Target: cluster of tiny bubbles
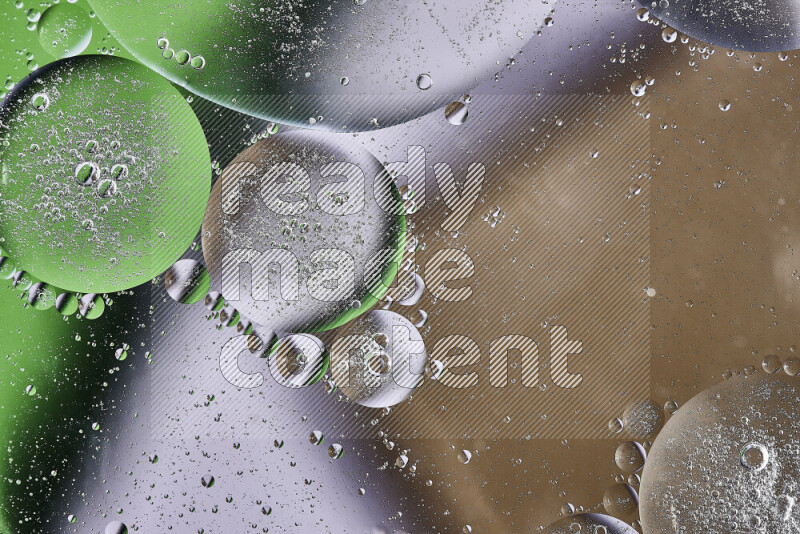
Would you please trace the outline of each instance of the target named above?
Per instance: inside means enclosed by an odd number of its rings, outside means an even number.
[[[82,56],[63,59],[25,79],[2,108],[2,135],[4,147],[4,195],[9,216],[0,222],[14,260],[47,283],[78,292],[113,292],[132,287],[152,278],[160,267],[165,270],[195,233],[204,211],[207,188],[199,168],[208,157],[208,148],[201,127],[180,94],[164,80],[141,65],[119,58],[96,56]],[[158,100],[173,100],[175,105],[153,105]],[[196,180],[185,180],[187,174],[198,175]],[[110,93],[116,96],[110,101],[102,100]],[[138,119],[130,121],[131,108]],[[136,84],[125,83],[135,78]]]
[[[178,303],[187,304],[193,304],[202,300],[206,297],[210,289],[210,277],[208,271],[202,263],[191,259],[181,259],[174,264],[164,273],[164,282],[166,290],[170,297]]]
[[[636,534],[637,531],[631,526],[616,518],[601,514],[595,513],[578,513],[564,517],[553,523],[544,529],[544,534]]]
[[[191,303],[198,302],[202,299],[205,307],[212,313],[206,317],[209,320],[218,320],[217,330],[221,330],[224,327],[235,328],[237,333],[255,338],[253,334],[254,327],[251,321],[246,318],[241,316],[238,310],[229,305],[218,291],[208,290],[210,287],[210,278],[207,285],[202,279],[198,284],[199,290],[195,295],[197,298]],[[191,262],[183,265],[182,269],[188,267],[192,268],[194,263],[201,267],[201,271],[206,272],[199,277],[201,278],[209,276],[200,263],[193,260],[180,260]],[[251,345],[250,352],[256,352]],[[181,302],[173,296],[171,295],[174,300]],[[194,287],[192,283],[188,285]],[[197,295],[202,293],[202,297]],[[174,287],[171,283],[170,287]]]
[[[278,131],[278,125],[274,123],[270,122],[259,132],[251,136],[246,142],[246,146],[251,146],[266,138],[270,135],[275,135]],[[212,169],[215,175],[219,176],[223,172],[218,162],[214,161],[212,164]],[[311,118],[310,121],[323,120],[321,116],[317,119]]]
[[[38,22],[38,37],[42,48],[56,58],[63,58],[77,55],[85,51],[92,39],[92,25],[85,10],[76,4],[68,3],[56,3],[45,10]]]
[[[206,61],[202,55],[192,55],[189,51],[182,49],[176,53],[174,49],[170,47],[170,41],[165,37],[160,37],[156,43],[157,47],[162,50],[162,57],[167,60],[171,60],[174,59],[179,66],[188,65],[197,70],[201,70],[206,66]]]

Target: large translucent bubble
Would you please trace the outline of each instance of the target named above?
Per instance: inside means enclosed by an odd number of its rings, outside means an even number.
[[[795,506],[800,490],[800,384],[795,377],[762,374],[733,379],[715,386],[697,395],[679,409],[664,427],[651,448],[643,471],[640,492],[640,513],[644,532],[725,532],[771,533],[800,531],[800,513]]]
[[[374,0],[293,1],[271,2],[261,0],[233,5],[227,1],[187,0],[182,2],[91,0],[93,8],[112,33],[136,58],[173,81],[212,101],[263,118],[333,130],[362,130],[398,124],[444,106],[504,67],[541,25],[552,9],[550,4],[525,0],[476,0],[413,2],[390,2]]]
[[[213,188],[203,226],[203,252],[214,287],[248,319],[276,333],[324,331],[341,325],[368,309],[384,294],[398,267],[405,241],[405,220],[401,201],[394,183],[380,162],[366,150],[347,142],[345,137],[306,130],[279,134],[260,141],[243,152],[228,165]]]
[[[62,60],[44,67],[26,78],[3,100],[0,118],[2,177],[0,184],[0,234],[3,246],[19,266],[41,280],[67,290],[88,293],[105,293],[130,288],[149,280],[170,266],[192,242],[201,223],[210,185],[210,157],[202,128],[184,98],[165,80],[137,63],[109,56],[83,56]]]

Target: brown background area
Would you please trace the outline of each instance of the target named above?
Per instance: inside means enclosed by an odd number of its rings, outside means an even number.
[[[798,300],[800,263],[796,253],[800,223],[798,172],[798,91],[793,87],[798,63],[796,52],[781,62],[776,54],[736,53],[730,58],[722,48],[704,60],[695,41],[685,44],[654,44],[661,55],[649,58],[647,65],[632,66],[630,74],[609,89],[623,93],[637,76],[655,76],[655,85],[649,87],[652,149],[651,212],[651,285],[657,293],[651,301],[650,366],[650,397],[660,406],[670,399],[681,405],[698,392],[751,366],[758,372],[764,355],[775,352],[783,359],[796,351],[800,304]],[[429,524],[456,530],[469,523],[475,532],[532,532],[558,518],[565,503],[602,513],[602,492],[621,475],[614,463],[614,450],[620,441],[631,438],[625,432],[606,440],[404,440],[399,445],[411,449],[410,457],[420,459],[416,475],[406,477],[408,491]],[[459,464],[456,456],[461,447],[474,451],[469,466]],[[731,102],[730,111],[722,112],[717,104],[724,98]],[[428,477],[435,482],[431,488],[421,483]],[[573,152],[581,155],[584,147],[573,147]],[[754,70],[755,63],[763,64],[759,73]],[[389,463],[396,453],[386,452]]]

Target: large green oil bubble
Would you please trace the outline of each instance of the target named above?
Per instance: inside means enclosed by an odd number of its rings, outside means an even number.
[[[103,293],[127,289],[147,281],[168,268],[188,247],[201,225],[210,186],[210,157],[202,128],[184,98],[166,80],[135,62],[108,56],[83,56],[58,61],[33,73],[14,88],[0,107],[0,241],[15,262],[38,279],[66,290],[88,293]]]
[[[475,0],[412,2],[365,0],[250,1],[233,3],[222,0],[185,0],[181,2],[100,0],[89,0],[99,17],[125,48],[142,62],[176,83],[216,103],[266,119],[338,131],[366,130],[401,123],[439,108],[460,97],[483,80],[490,79],[531,38],[553,8],[547,3],[524,0]]]

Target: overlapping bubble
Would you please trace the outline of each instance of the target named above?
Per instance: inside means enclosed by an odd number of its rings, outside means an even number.
[[[277,333],[320,331],[340,326],[370,308],[385,292],[398,267],[405,241],[405,219],[400,198],[392,179],[379,161],[366,151],[334,135],[308,131],[295,131],[268,137],[245,150],[227,166],[212,191],[203,225],[202,241],[205,260],[215,289],[250,320]]]

